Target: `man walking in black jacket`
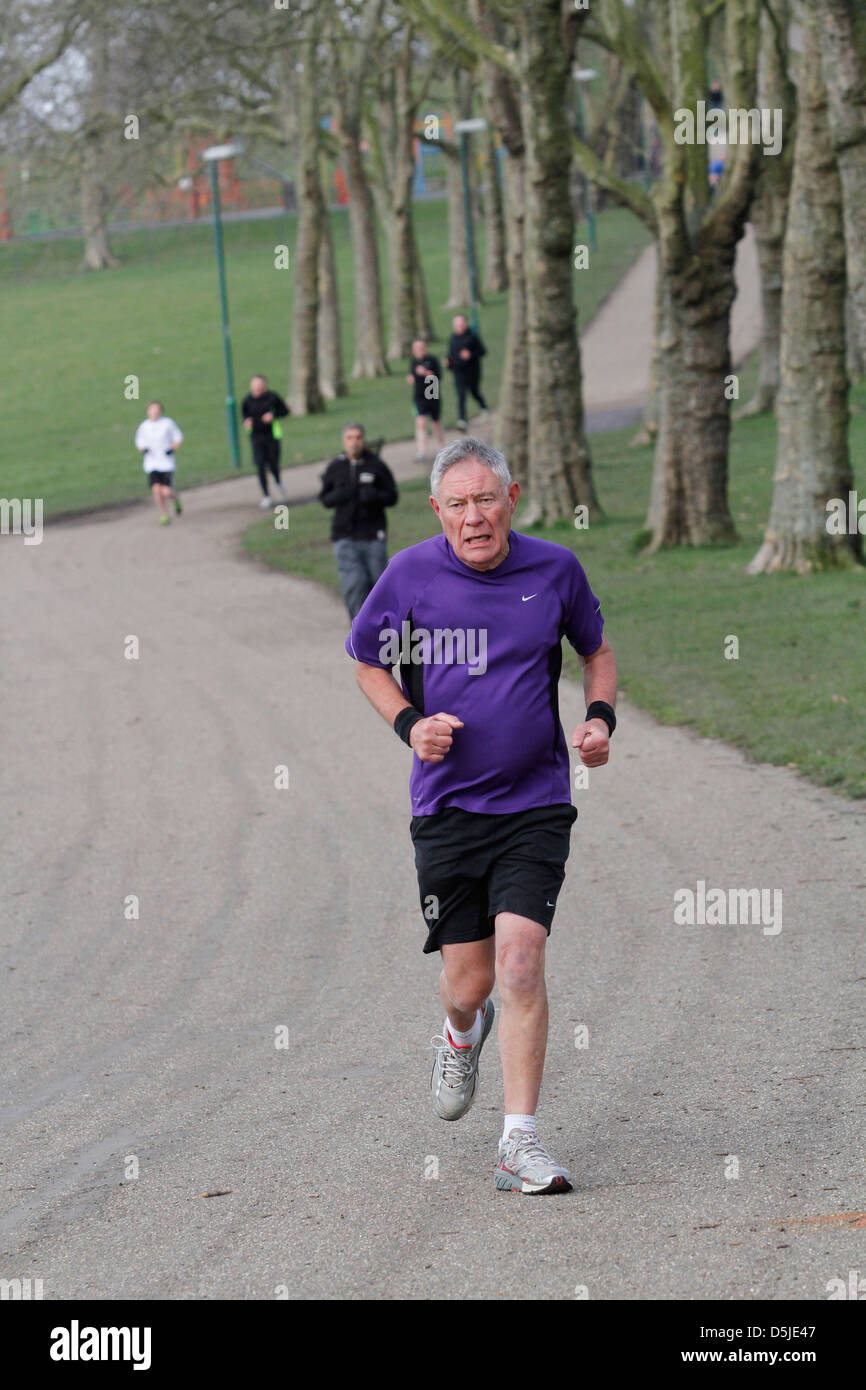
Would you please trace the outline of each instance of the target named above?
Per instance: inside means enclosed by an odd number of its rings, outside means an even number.
[[[450,337],[445,365],[453,372],[458,404],[457,428],[465,431],[467,427],[465,398],[467,389],[486,413],[488,409],[486,402],[480,390],[481,360],[486,353],[486,348],[478,335],[469,328],[465,315],[457,315],[453,320],[453,331]]]
[[[385,508],[397,504],[398,494],[394,477],[384,461],[365,446],[363,426],[351,422],[343,431],[344,452],[330,462],[321,477],[320,501],[334,512],[331,535],[341,588],[350,618],[354,619],[376,581],[386,569],[387,557]]]
[[[268,388],[266,377],[256,374],[251,380],[249,393],[245,396],[241,407],[244,427],[251,436],[252,452],[263,495],[260,506],[267,509],[272,507],[273,503],[269,493],[268,474],[272,474],[279,498],[284,501],[289,499],[281,482],[280,471],[281,427],[275,426],[278,419],[285,417],[290,413],[286,402],[275,392]]]

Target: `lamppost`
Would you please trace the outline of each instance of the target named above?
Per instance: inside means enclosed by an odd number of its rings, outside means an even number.
[[[593,80],[597,75],[596,69],[582,68],[575,72],[578,133],[581,142],[586,142],[584,114],[580,83]],[[597,240],[596,225],[592,189],[587,176],[583,174],[584,195],[589,236],[589,244],[592,251],[597,250]]]
[[[218,174],[219,161],[232,158],[244,152],[243,142],[236,141],[210,147],[203,152],[202,159],[208,164],[213,200],[215,246],[218,270],[224,355],[226,378],[226,411],[229,448],[231,463],[236,470],[240,469],[240,447],[234,390],[233,371],[221,221],[221,213]]]
[[[454,128],[460,139],[460,156],[467,258],[470,287],[470,324],[473,331],[477,333],[479,328],[478,315],[478,297],[473,228],[471,214],[468,157],[468,141],[467,137],[470,132],[485,130],[487,123],[484,118],[471,118],[456,122]]]

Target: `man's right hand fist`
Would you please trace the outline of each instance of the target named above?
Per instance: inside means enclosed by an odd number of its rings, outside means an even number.
[[[452,745],[452,731],[465,726],[457,717],[447,713],[438,713],[413,724],[410,733],[410,742],[414,751],[421,761],[436,763],[441,762],[450,750]]]

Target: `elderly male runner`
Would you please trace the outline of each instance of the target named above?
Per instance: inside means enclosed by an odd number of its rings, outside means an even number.
[[[413,838],[422,909],[428,930],[424,953],[441,951],[440,992],[446,1015],[431,1078],[434,1108],[443,1120],[457,1120],[469,1110],[477,1092],[479,1055],[493,1023],[491,992],[497,982],[502,1000],[499,1033],[506,1111],[495,1176],[495,1188],[533,1194],[570,1191],[570,1175],[540,1144],[535,1121],[546,1047],[548,1012],[544,973],[545,950],[577,812],[571,802],[570,760],[557,709],[562,637],[566,636],[581,657],[588,708],[571,741],[584,765],[595,768],[607,763],[617,684],[615,657],[604,636],[600,606],[575,555],[564,546],[510,530],[519,492],[502,454],[479,439],[466,438],[439,451],[431,475],[431,503],[444,532],[394,555],[354,620],[345,648],[357,662],[357,681],[363,693],[414,752],[410,784]],[[398,667],[402,691],[391,675]]]

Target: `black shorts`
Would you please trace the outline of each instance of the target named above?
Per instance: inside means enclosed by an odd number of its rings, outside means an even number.
[[[494,935],[496,914],[505,911],[524,916],[544,926],[549,934],[569,852],[571,830],[578,813],[572,804],[560,804],[505,814],[482,814],[451,807],[432,815],[412,818],[410,830],[414,846],[421,906],[428,932],[423,953],[436,952],[444,944],[480,941]]]
[[[151,487],[157,484],[173,488],[174,484],[174,473],[154,470],[150,470],[147,474],[148,481],[147,486]]]
[[[441,401],[436,399],[416,398],[414,402],[416,415],[424,417],[428,417],[434,421],[440,420],[441,406]]]

